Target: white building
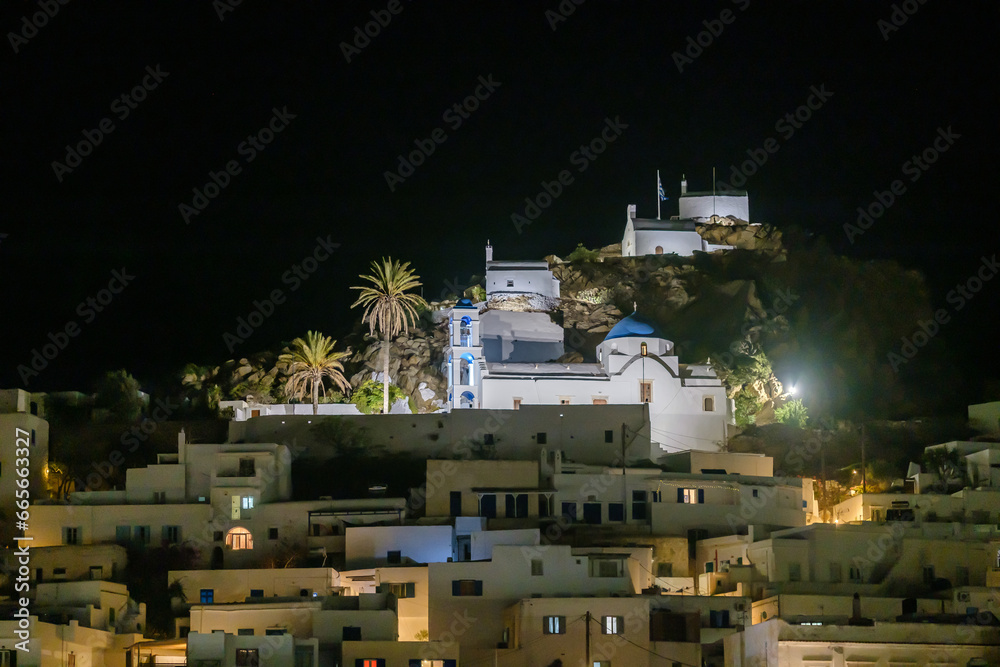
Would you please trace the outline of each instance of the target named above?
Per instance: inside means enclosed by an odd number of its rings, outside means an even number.
[[[0,505],[6,514],[6,518],[0,525],[0,538],[7,544],[14,535],[14,515],[18,510],[17,502],[42,500],[48,497],[46,485],[47,480],[49,423],[39,415],[41,406],[34,395],[19,389],[0,391]],[[27,471],[28,489],[21,489],[17,484],[21,468]]]
[[[733,410],[722,382],[708,364],[683,365],[674,353],[674,344],[636,312],[617,323],[597,349],[597,363],[556,363],[544,358],[531,361],[491,362],[484,354],[482,336],[491,334],[482,327],[483,314],[465,298],[448,315],[451,343],[448,354],[447,371],[450,381],[450,403],[453,408],[518,409],[523,405],[575,405],[648,404],[652,441],[660,445],[660,452],[694,449],[715,451],[727,438],[727,424],[733,424]],[[536,314],[510,312],[507,317]]]
[[[746,223],[750,223],[748,197],[745,191],[728,190],[723,193],[709,192],[687,192],[687,179],[681,181],[681,193],[679,201],[679,215],[673,216],[668,220],[636,218],[636,205],[628,205],[626,226],[622,240],[622,256],[660,255],[674,253],[680,256],[690,256],[695,251],[708,251],[731,248],[733,246],[712,244],[703,239],[697,230],[697,224],[720,223],[720,218],[730,218]]]

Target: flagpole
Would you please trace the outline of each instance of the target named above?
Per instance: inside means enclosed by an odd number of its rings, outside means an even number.
[[[716,169],[713,165],[713,216],[717,215],[716,214]]]
[[[657,170],[657,193],[656,197],[657,201],[657,220],[660,220],[660,202],[661,202],[659,193],[661,185],[659,170]]]

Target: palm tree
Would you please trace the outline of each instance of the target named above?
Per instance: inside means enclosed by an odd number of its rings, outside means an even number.
[[[372,283],[371,286],[355,286],[350,289],[360,290],[359,299],[350,307],[363,306],[364,310],[362,321],[368,323],[371,336],[375,335],[376,329],[383,335],[383,414],[388,413],[389,357],[390,339],[414,326],[418,317],[417,307],[427,307],[427,302],[420,296],[407,291],[422,285],[419,278],[409,267],[409,262],[401,263],[390,258],[384,258],[379,262],[371,262],[372,275],[360,275],[359,277]]]
[[[344,368],[340,360],[348,356],[350,352],[334,352],[336,341],[317,332],[308,331],[305,339],[297,337],[279,358],[279,362],[287,364],[288,379],[285,386],[285,392],[288,396],[300,398],[307,394],[311,394],[314,415],[318,414],[319,394],[327,395],[323,378],[328,377],[346,393],[351,388],[343,373]]]

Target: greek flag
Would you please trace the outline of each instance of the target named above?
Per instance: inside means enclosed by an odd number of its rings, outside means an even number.
[[[667,199],[664,193],[663,187],[660,178],[659,173],[657,174],[658,192],[659,200],[662,201]]]

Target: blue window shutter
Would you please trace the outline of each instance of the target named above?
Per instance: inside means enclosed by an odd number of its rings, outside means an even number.
[[[679,503],[683,503],[684,501],[684,491],[682,488],[678,488],[677,491],[677,502]]]
[[[475,595],[480,596],[483,594],[483,583],[480,579],[475,582]]]
[[[452,596],[459,596],[461,593],[461,582],[458,580],[453,580],[452,585]]]
[[[699,504],[704,504],[704,489],[698,489],[698,500]]]

